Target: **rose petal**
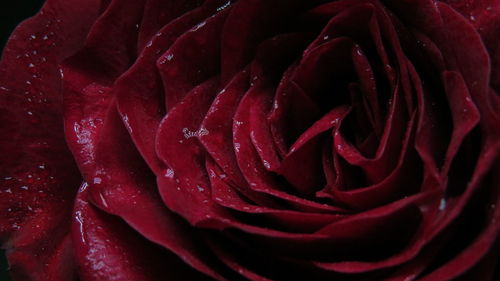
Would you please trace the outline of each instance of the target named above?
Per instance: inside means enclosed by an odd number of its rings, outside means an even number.
[[[286,33],[271,38],[261,43],[258,48],[256,55],[250,66],[252,80],[251,85],[255,84],[260,79],[264,83],[271,85],[278,81],[290,63],[296,61],[300,56],[300,54],[307,42],[309,36],[304,33]],[[280,148],[272,145],[274,142],[272,134],[272,129],[268,121],[270,103],[260,106],[254,106],[250,115],[251,131],[251,136],[252,142],[267,169],[276,169],[280,161]],[[288,82],[283,78],[278,88],[277,96],[282,96],[281,85]],[[274,111],[278,109],[274,107],[270,110]],[[274,105],[279,105],[275,102]]]
[[[321,168],[321,160],[320,160],[322,148],[325,144],[321,145],[321,134],[337,125],[339,120],[349,109],[345,107],[339,107],[333,109],[319,120],[314,123],[309,129],[302,134],[296,142],[292,145],[289,153],[283,160],[281,165],[276,171],[283,176],[303,194],[309,194],[313,192],[323,184],[322,179],[318,172]]]
[[[296,69],[296,65],[292,65],[284,74],[279,86],[274,97],[273,106],[267,117],[274,143],[280,156],[283,157],[287,154],[289,147],[294,140],[320,116],[320,111],[313,99],[307,95],[301,87],[291,80],[291,78]]]
[[[9,136],[0,141],[2,159],[0,163],[2,194],[0,201],[1,216],[0,235],[3,245],[7,250],[13,280],[37,279],[52,280],[73,280],[75,272],[71,262],[71,242],[68,238],[68,228],[69,210],[80,176],[65,144],[62,123],[60,77],[57,66],[59,62],[80,48],[91,24],[98,15],[100,7],[98,1],[89,1],[84,4],[79,1],[48,1],[36,16],[23,22],[16,30],[5,47],[0,65],[0,96],[2,126],[0,130],[3,136]]]
[[[110,3],[106,10],[93,25],[85,42],[85,48],[65,62],[65,65],[70,66],[73,71],[77,71],[82,81],[89,80],[104,86],[108,86],[134,62],[136,53],[137,28],[135,26],[140,20],[142,13],[145,0],[134,1],[133,6],[129,6],[126,1],[121,1],[115,0]],[[81,81],[75,81],[76,84]]]
[[[195,224],[213,212],[211,206],[207,206],[209,196],[209,182],[204,166],[204,153],[196,137],[200,134],[209,134],[210,132],[199,126],[211,104],[219,84],[218,77],[208,81],[193,89],[181,102],[168,113],[160,125],[157,137],[157,153],[161,160],[171,169],[173,176],[165,174],[169,178],[175,177],[178,184],[173,185],[167,184],[160,185],[160,192],[165,203],[172,210],[182,215],[193,224]],[[189,119],[183,118],[188,114],[193,117]]]
[[[300,1],[280,0],[274,1],[254,0],[250,1],[245,0],[236,2],[233,6],[224,27],[222,36],[221,59],[221,80],[223,84],[227,83],[230,79],[250,61],[257,48],[258,44],[267,37],[271,37],[276,34],[284,33],[289,27],[296,14],[302,10],[305,6],[311,4]],[[286,9],[281,8],[286,5]]]
[[[172,21],[160,30],[143,51],[133,66],[115,82],[114,91],[117,97],[118,106],[124,122],[137,147],[151,168],[156,173],[160,173],[162,169],[162,164],[156,155],[154,144],[156,134],[159,124],[165,113],[163,90],[160,77],[156,70],[156,62],[162,55],[175,41],[179,36],[197,23],[208,17],[213,8],[206,4],[201,7],[193,10]]]
[[[99,211],[87,201],[88,184],[84,182],[76,199],[72,229],[76,258],[79,268],[79,276],[81,280],[157,280],[157,276],[163,276],[171,280],[205,280],[209,278],[198,273],[184,263],[176,256],[146,240],[118,218]]]
[[[451,280],[454,278],[459,276],[479,262],[491,249],[498,241],[497,237],[500,231],[500,209],[496,208],[500,202],[500,193],[496,190],[492,189],[492,185],[488,186],[482,186],[482,188],[490,187],[490,192],[486,192],[490,201],[486,206],[487,209],[489,204],[490,210],[488,210],[484,229],[480,230],[476,229],[476,231],[481,231],[468,246],[455,256],[454,256],[448,261],[446,263],[422,278],[422,280],[428,281],[435,280]],[[498,179],[498,175],[492,175],[490,179],[494,186]],[[484,199],[479,199],[482,205],[484,203]],[[476,216],[472,219],[477,220]],[[470,223],[466,226],[469,227]]]
[[[171,1],[151,0],[147,0],[145,4],[141,23],[137,25],[139,32],[137,48],[140,52],[144,48],[155,34],[167,24],[179,17],[198,7],[202,1]]]
[[[271,174],[267,171],[251,141],[249,116],[252,108],[259,105],[261,100],[269,100],[272,92],[264,87],[261,83],[257,83],[246,93],[239,105],[234,117],[233,130],[233,143],[239,167],[249,185],[250,189],[264,194],[268,194],[285,200],[297,208],[310,211],[339,211],[339,208],[334,207],[304,199],[286,192],[286,186],[278,184]]]
[[[452,159],[458,151],[460,144],[464,139],[479,122],[480,118],[480,114],[477,108],[472,101],[462,77],[457,72],[444,72],[443,77],[446,91],[450,105],[451,111],[453,118],[453,131],[450,143],[448,148],[442,173],[445,175],[449,172],[449,168],[451,164]]]
[[[334,214],[306,213],[299,211],[273,209],[256,205],[250,204],[237,195],[233,188],[223,181],[217,168],[209,161],[207,161],[207,169],[210,175],[211,188],[212,192],[212,198],[220,205],[240,212],[249,213],[245,216],[241,215],[240,217],[244,222],[246,217],[251,223],[265,227],[291,232],[308,233],[314,232],[324,225],[343,218],[344,214]]]
[[[179,37],[163,56],[158,61],[157,66],[163,81],[167,110],[171,109],[179,102],[183,99],[190,90],[201,83],[219,72],[220,48],[220,39],[224,23],[227,17],[229,9],[219,12],[196,25]]]
[[[133,145],[118,113],[114,105],[107,114],[99,141],[95,144],[96,166],[86,172],[90,177],[86,179],[90,182],[89,194],[93,203],[106,212],[119,216],[145,238],[170,250],[195,269],[220,280],[225,280],[216,271],[213,265],[207,265],[211,259],[206,257],[207,254],[197,238],[193,230],[182,220],[165,208],[161,201],[155,185],[155,177],[143,161]]]

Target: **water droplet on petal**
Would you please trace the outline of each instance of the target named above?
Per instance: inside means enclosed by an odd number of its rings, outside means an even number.
[[[165,177],[169,178],[173,178],[174,176],[174,171],[171,169],[167,169],[165,173]]]
[[[191,31],[195,31],[201,28],[206,25],[206,22],[204,21],[198,24],[194,27],[193,27]]]
[[[231,1],[227,1],[226,3],[221,6],[220,6],[215,10],[219,11],[223,10],[228,7],[231,3]]]
[[[445,199],[443,197],[440,202],[439,209],[441,211],[443,211],[445,209],[447,204]]]

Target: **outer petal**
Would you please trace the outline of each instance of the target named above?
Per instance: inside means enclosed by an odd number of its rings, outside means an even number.
[[[85,181],[80,190],[76,201],[72,225],[72,231],[77,263],[79,265],[80,279],[85,281],[130,280],[137,280],[150,281],[157,280],[159,275],[169,280],[208,280],[208,278],[194,271],[176,256],[164,249],[150,242],[140,235],[118,218],[100,211],[87,201],[88,185]]]
[[[0,139],[0,182],[0,235],[8,254],[13,280],[71,280],[74,276],[71,260],[71,242],[68,237],[71,203],[81,177],[65,144],[62,123],[60,77],[58,65],[63,59],[76,52],[82,45],[89,28],[101,9],[101,1],[93,0],[84,2],[76,0],[65,1],[49,0],[38,15],[22,23],[15,31],[4,50],[0,67],[0,134],[9,137]]]

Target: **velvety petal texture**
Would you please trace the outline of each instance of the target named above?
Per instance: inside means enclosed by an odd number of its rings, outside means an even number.
[[[336,280],[397,281],[498,280],[500,270],[500,0],[237,0],[136,0],[47,0],[40,13],[20,24],[5,47],[0,65],[0,238],[7,254],[12,281],[199,280]]]

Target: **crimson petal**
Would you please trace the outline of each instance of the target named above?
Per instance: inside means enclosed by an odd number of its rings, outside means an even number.
[[[88,184],[84,182],[77,197],[74,211],[72,229],[76,258],[79,267],[80,279],[92,281],[105,280],[157,280],[157,276],[164,276],[171,280],[208,280],[208,278],[194,271],[176,256],[146,240],[118,218],[98,210],[88,201]]]
[[[58,64],[82,45],[89,28],[99,13],[100,5],[98,1],[54,1],[47,2],[36,16],[24,22],[17,28],[5,47],[0,65],[1,135],[10,137],[0,139],[2,159],[0,163],[2,194],[0,201],[1,216],[0,235],[3,245],[7,250],[13,280],[39,279],[50,280],[71,280],[75,277],[72,263],[68,263],[72,256],[71,243],[68,235],[70,202],[74,196],[80,176],[64,141],[61,106],[60,74],[58,70]]]

